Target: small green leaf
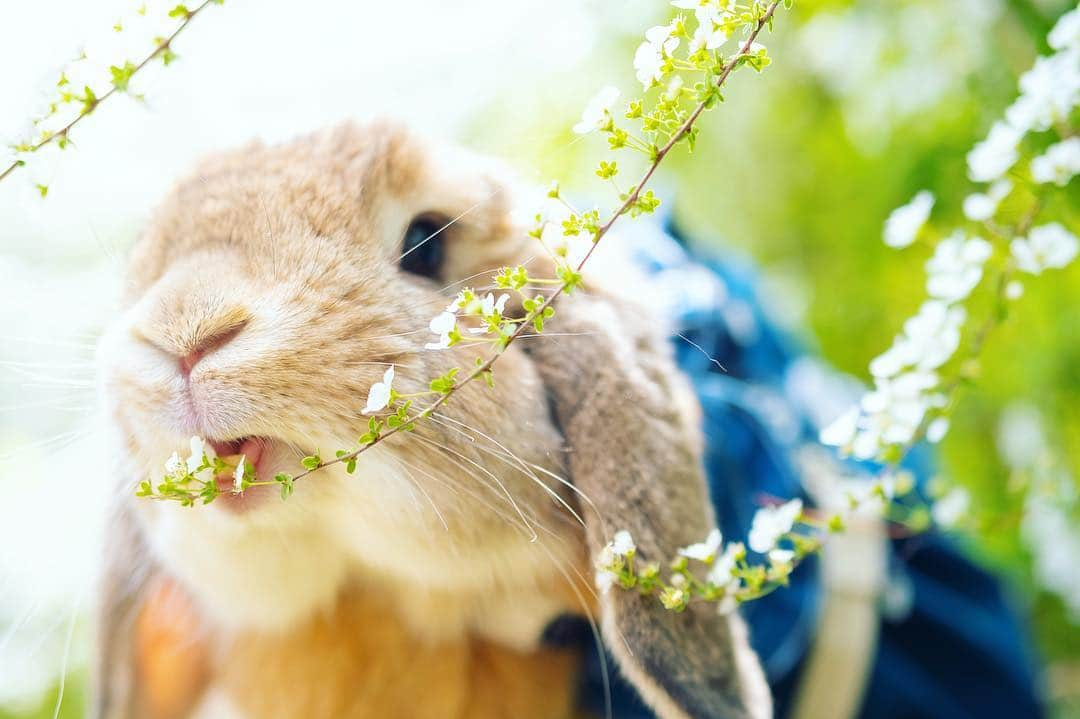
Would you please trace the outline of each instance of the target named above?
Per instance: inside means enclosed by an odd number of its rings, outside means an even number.
[[[282,501],[286,499],[293,493],[294,487],[294,478],[290,475],[286,473],[280,473],[275,476],[274,481],[278,483],[281,487],[281,495]]]
[[[120,92],[127,92],[130,80],[137,68],[132,62],[126,61],[122,67],[110,66],[111,80],[112,85]]]
[[[459,368],[453,368],[443,375],[434,379],[430,382],[429,387],[432,391],[442,394],[447,394],[454,389],[455,383],[455,375],[459,372]]]

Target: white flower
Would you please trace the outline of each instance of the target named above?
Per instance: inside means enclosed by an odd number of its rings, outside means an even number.
[[[942,398],[938,395],[927,394],[938,384],[938,377],[931,372],[911,371],[891,379],[877,378],[875,390],[864,395],[861,401],[862,414],[859,419],[856,435],[851,443],[851,454],[860,459],[874,459],[883,447],[911,442],[927,411],[933,406],[941,406]]]
[[[1034,406],[1023,402],[1017,402],[1006,407],[1001,416],[996,433],[996,443],[999,454],[1009,467],[1015,469],[1035,469],[1037,464],[1044,461],[1048,456],[1049,449],[1040,410]]]
[[[1022,297],[1024,292],[1024,288],[1021,282],[1015,280],[1008,282],[1005,288],[1005,295],[1008,300],[1016,300]]]
[[[1010,180],[1004,178],[994,182],[986,193],[974,193],[965,198],[963,206],[964,215],[969,219],[975,221],[985,221],[992,218],[1002,200],[1011,192],[1013,185]]]
[[[936,500],[931,510],[934,521],[939,525],[945,527],[950,527],[954,525],[967,513],[970,503],[970,496],[966,490],[959,487],[955,487],[942,497]]]
[[[464,293],[459,293],[446,307],[443,312],[444,313],[455,314],[464,307],[465,303]]]
[[[645,32],[645,36],[646,40],[659,48],[662,48],[669,53],[677,48],[679,40],[671,35],[676,30],[676,24],[674,21],[666,25],[652,27]]]
[[[573,126],[573,132],[579,134],[586,134],[595,130],[605,127],[611,119],[611,109],[620,94],[619,90],[612,86],[605,86],[587,104],[578,123]]]
[[[1070,48],[1048,57],[1039,57],[1032,68],[1019,78],[1022,93],[1006,111],[1006,117],[1009,123],[1019,131],[1044,131],[1050,129],[1055,123],[1067,121],[1072,110],[1080,100],[1080,48]]]
[[[796,498],[782,505],[771,507],[764,507],[758,510],[753,519],[748,541],[751,548],[756,552],[764,554],[775,548],[778,541],[791,530],[802,511],[803,504],[801,499]]]
[[[245,456],[242,454],[235,469],[234,474],[233,490],[235,493],[239,493],[243,491],[243,487],[245,468]]]
[[[937,443],[941,441],[947,433],[949,426],[949,420],[944,417],[939,417],[930,422],[926,430],[926,439],[932,443]]]
[[[736,569],[739,558],[745,555],[745,546],[740,542],[727,544],[722,555],[716,558],[707,575],[707,580],[718,586],[726,586],[733,582],[733,573]],[[739,583],[736,578],[735,583]]]
[[[721,534],[719,529],[712,529],[704,542],[695,543],[678,550],[679,555],[692,559],[707,563],[711,563],[714,559],[718,550],[721,545]]]
[[[662,78],[665,55],[670,55],[677,47],[680,39],[670,36],[675,27],[673,23],[665,26],[658,26],[651,28],[645,33],[646,41],[640,45],[635,53],[633,64],[636,71],[636,76],[646,90],[655,82]]]
[[[966,318],[966,311],[961,307],[950,306],[941,301],[931,300],[924,303],[917,314],[905,322],[903,334],[897,337],[890,349],[870,362],[870,371],[876,377],[885,378],[895,376],[905,369],[933,370],[939,367],[951,358],[960,344],[962,326]]]
[[[481,310],[483,315],[491,315],[497,313],[502,314],[509,298],[509,294],[501,294],[496,301],[492,293],[488,293],[483,299],[481,303]]]
[[[178,453],[174,451],[165,463],[165,469],[168,474],[171,475],[177,472],[180,468],[182,464],[182,461]]]
[[[190,454],[186,462],[189,473],[195,473],[203,462],[204,457],[207,453],[208,447],[200,437],[192,436],[189,441]],[[214,451],[210,448],[210,452]]]
[[[616,532],[610,545],[612,551],[616,556],[625,557],[635,552],[636,547],[629,532],[625,530],[620,530]]]
[[[1055,50],[1061,50],[1074,49],[1080,47],[1080,7],[1063,14],[1047,37],[1048,44]]]
[[[1072,137],[1048,147],[1044,154],[1032,160],[1031,165],[1032,178],[1038,183],[1052,183],[1063,187],[1068,184],[1073,177],[1080,172],[1080,137]]]
[[[369,414],[386,408],[390,401],[392,390],[392,384],[394,377],[394,367],[392,364],[385,372],[382,381],[373,384],[369,390],[366,406],[363,411],[364,414]]]
[[[992,253],[992,246],[984,240],[976,237],[966,239],[960,231],[939,243],[932,258],[925,264],[928,272],[927,291],[932,296],[948,302],[955,302],[966,298],[978,284],[983,274],[983,265]]]
[[[998,122],[991,129],[986,139],[975,146],[967,155],[969,178],[977,182],[988,182],[1001,178],[1019,159],[1018,145],[1023,133],[1007,123]]]
[[[434,333],[439,335],[439,341],[425,344],[425,349],[444,349],[450,346],[451,338],[451,334],[456,327],[457,320],[455,314],[451,311],[447,310],[434,317],[429,324],[429,329]]]
[[[819,434],[819,440],[825,445],[845,448],[854,440],[857,429],[857,425],[860,415],[859,407],[853,406],[838,417],[831,423],[822,429]]]
[[[1014,239],[1010,246],[1014,258],[1020,270],[1039,275],[1044,269],[1063,268],[1076,257],[1080,243],[1077,238],[1059,223],[1052,223],[1032,228],[1026,239],[1022,238]]]
[[[928,219],[935,200],[930,192],[923,190],[916,194],[909,203],[894,210],[886,221],[884,231],[884,241],[886,245],[896,248],[906,247],[914,241],[919,230]]]
[[[636,76],[646,90],[655,82],[663,76],[663,57],[651,43],[645,42],[640,45],[635,53],[633,64],[636,72]]]
[[[595,582],[601,593],[606,594],[616,582],[618,578],[616,574],[606,569],[598,569],[595,576]]]
[[[695,13],[698,25],[689,43],[689,50],[691,54],[701,49],[714,50],[720,47],[728,40],[729,36],[722,27],[717,26],[715,20],[718,15],[718,9],[708,6],[696,8]]]
[[[789,565],[794,558],[795,554],[794,551],[785,549],[774,549],[768,552],[768,558],[773,565]]]

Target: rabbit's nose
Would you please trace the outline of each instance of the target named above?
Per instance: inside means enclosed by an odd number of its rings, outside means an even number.
[[[176,361],[178,368],[186,378],[203,358],[233,341],[251,321],[252,315],[243,306],[233,305],[224,307],[220,305],[208,307],[204,305],[200,307],[159,305],[133,324],[132,331],[135,338],[156,348]]]
[[[222,323],[215,329],[205,333],[194,334],[185,346],[186,351],[180,356],[179,361],[181,370],[184,375],[189,375],[198,362],[207,354],[229,343],[242,331],[249,320],[245,318],[231,323]]]

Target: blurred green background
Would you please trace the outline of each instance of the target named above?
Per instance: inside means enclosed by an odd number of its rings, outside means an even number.
[[[937,196],[932,222],[943,229],[959,220],[962,199],[973,189],[966,178],[965,155],[1016,95],[1017,78],[1046,47],[1044,37],[1057,17],[1076,3],[1063,0],[797,0],[795,9],[781,17],[767,42],[775,62],[762,77],[735,76],[723,106],[705,117],[696,153],[675,155],[658,178],[663,197],[674,197],[676,217],[692,232],[715,237],[719,251],[746,253],[760,266],[767,300],[776,318],[799,333],[836,367],[866,381],[868,361],[886,348],[902,323],[923,300],[925,250],[892,251],[881,242],[881,227],[889,212],[926,187]],[[978,384],[965,393],[943,447],[943,473],[972,491],[972,521],[961,536],[978,559],[1008,578],[1017,606],[1030,617],[1039,649],[1048,662],[1047,685],[1057,717],[1080,717],[1080,504],[1076,497],[1080,467],[1080,263],[1026,283],[1025,296],[987,346]],[[573,62],[552,62],[534,42],[519,61],[528,71],[502,70],[489,58],[469,71],[455,68],[452,53],[442,71],[456,77],[455,125],[447,133],[482,151],[505,157],[539,184],[557,176],[569,191],[584,194],[600,190],[592,171],[601,152],[598,138],[577,141],[568,129],[598,86],[614,82],[631,95],[637,91],[630,62],[642,29],[667,17],[665,2],[589,2],[568,24],[592,38]],[[81,621],[60,717],[82,717],[87,633]],[[416,95],[385,109],[396,114],[438,110],[424,105],[424,90],[443,76],[397,78],[393,92]],[[54,716],[55,690],[0,705],[0,719]],[[1052,542],[1030,528],[1032,496],[1047,497],[1065,523]],[[529,26],[483,25],[481,14],[465,5],[439,11],[477,15],[474,34],[502,33],[503,48],[513,48]],[[1080,189],[1075,181],[1049,213],[1080,231]],[[291,77],[276,73],[267,106],[285,102],[309,77],[300,70]],[[135,235],[137,213],[126,210],[101,233],[121,247]],[[289,134],[339,119],[327,110],[278,120]],[[1019,468],[1008,463],[1010,440],[1038,456],[1031,466]],[[230,40],[208,16],[205,56]],[[0,621],[0,643],[18,631],[17,611]],[[254,135],[260,123],[249,116],[225,135]],[[542,11],[537,21],[559,23],[565,5]],[[326,82],[306,89],[336,97],[342,86]],[[186,149],[174,163],[164,162],[163,174],[188,163]],[[356,105],[381,111],[378,100],[359,98]],[[228,73],[229,58],[214,58],[215,66]],[[222,146],[233,138],[203,133]],[[469,92],[469,82],[479,82],[485,89]],[[237,92],[231,101],[242,107],[246,100]],[[229,92],[233,77],[218,78]],[[66,614],[56,623],[64,633]]]

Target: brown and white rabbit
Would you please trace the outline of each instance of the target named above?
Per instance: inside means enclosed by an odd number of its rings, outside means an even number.
[[[166,197],[133,250],[123,313],[101,341],[102,385],[117,444],[116,493],[103,581],[94,715],[103,718],[573,717],[577,656],[540,642],[546,624],[563,614],[596,615],[621,670],[661,717],[770,717],[769,691],[741,621],[703,604],[677,615],[632,592],[594,590],[592,559],[616,529],[630,529],[643,558],[660,560],[707,533],[714,522],[701,467],[695,400],[677,373],[662,334],[643,312],[605,294],[577,294],[559,301],[556,336],[520,342],[499,359],[494,390],[479,382],[467,387],[433,417],[363,453],[353,476],[336,464],[297,483],[295,494],[283,503],[273,487],[259,487],[194,508],[134,498],[134,487],[197,434],[208,439],[219,454],[246,454],[262,477],[297,469],[301,455],[349,446],[368,424],[361,410],[369,388],[392,363],[400,392],[417,391],[451,366],[471,367],[476,349],[425,350],[428,323],[466,279],[533,257],[535,249],[515,221],[513,191],[501,168],[458,150],[432,147],[391,123],[344,126],[274,146],[255,144],[207,159]],[[403,242],[457,218],[434,239],[403,261]]]

